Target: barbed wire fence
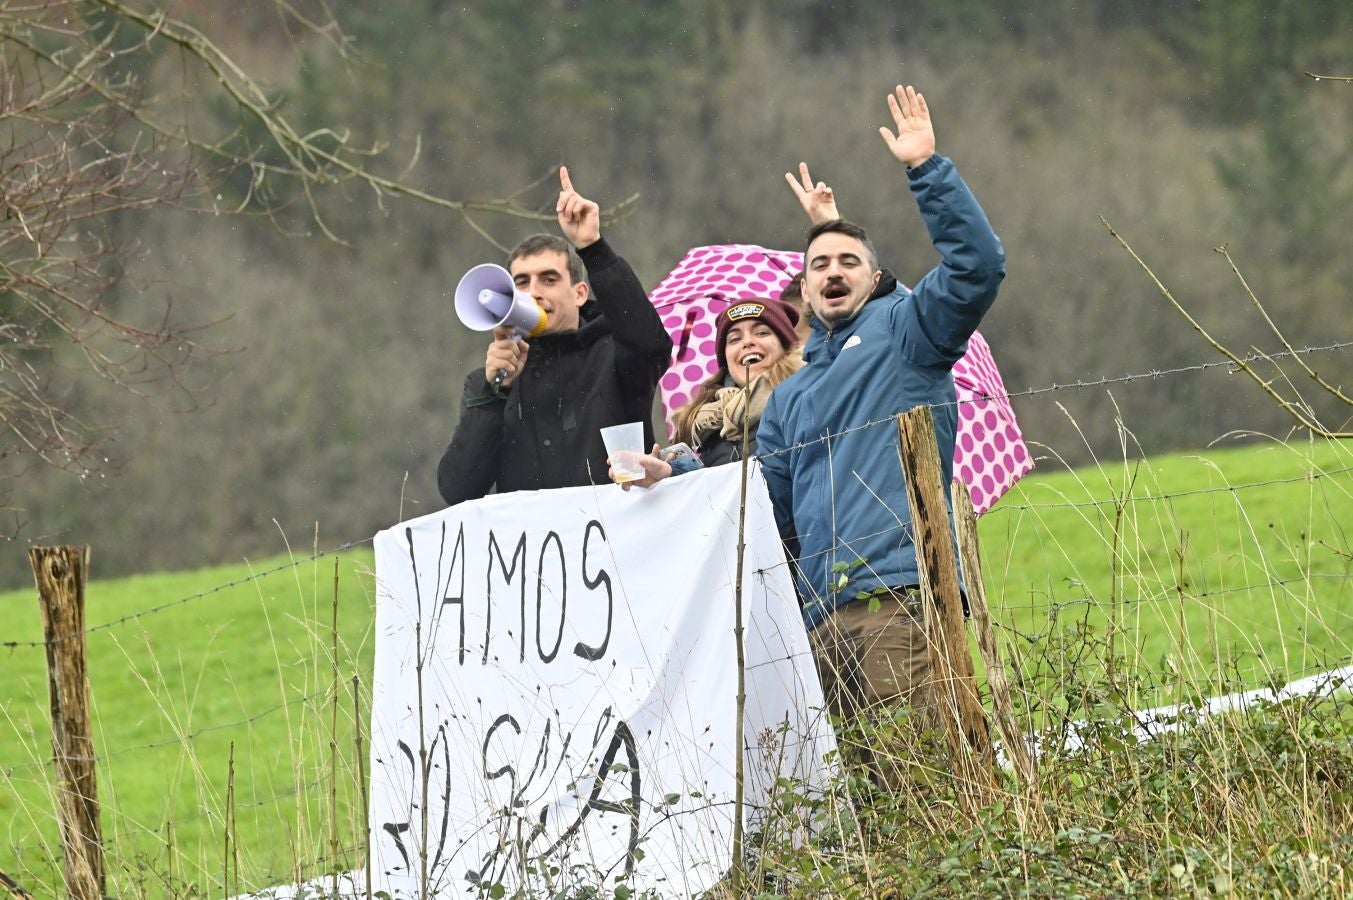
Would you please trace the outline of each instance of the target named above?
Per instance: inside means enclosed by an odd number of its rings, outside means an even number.
[[[1065,574],[1062,597],[1051,585],[1027,586],[1028,599],[1020,601],[1008,590],[996,607],[1005,620],[996,623],[1015,652],[1012,662],[1019,687],[1030,697],[1063,674],[1028,662],[1027,650],[1055,637],[1061,621],[1095,612],[1114,622],[1126,612],[1154,604],[1197,605],[1222,616],[1221,601],[1268,595],[1275,606],[1290,605],[1304,628],[1323,627],[1336,637],[1331,658],[1297,657],[1281,666],[1250,647],[1251,662],[1293,679],[1315,676],[1353,657],[1347,634],[1353,633],[1353,603],[1344,604],[1344,621],[1311,623],[1311,593],[1330,591],[1346,597],[1353,571],[1353,551],[1347,535],[1337,530],[1320,537],[1302,535],[1307,551],[1305,559],[1262,560],[1262,574],[1224,583],[1191,583],[1188,572],[1139,572],[1139,590],[1107,596]],[[1005,498],[985,515],[988,521],[1008,521],[1012,530],[1047,515],[1070,512],[1099,516],[1101,525],[1129,508],[1163,507],[1167,514],[1178,501],[1221,499],[1241,506],[1246,495],[1267,489],[1320,491],[1326,504],[1353,497],[1353,450],[1330,467],[1306,469],[1299,474],[1165,492],[1135,491],[1107,499],[1062,496],[1050,501],[1036,500],[1027,492]],[[103,746],[94,759],[103,768],[138,765],[143,756],[178,749],[192,757],[195,746],[212,738],[239,733],[248,736],[282,718],[288,719],[283,731],[295,731],[288,717],[297,709],[316,719],[351,699],[325,685],[289,697],[284,686],[282,698],[260,710],[191,727],[175,727],[173,736],[116,744],[118,729],[102,722]],[[25,651],[40,651],[65,638],[106,639],[128,625],[152,627],[159,616],[242,589],[256,588],[265,580],[372,545],[369,537],[353,540],[122,615],[52,640],[10,638],[0,642],[9,653],[9,668],[37,660]],[[221,797],[207,794],[193,811],[170,810],[156,823],[119,821],[105,840],[110,856],[144,854],[148,842],[166,846],[165,825],[184,830],[199,824],[218,830],[227,819]],[[50,790],[49,762],[39,735],[31,731],[19,735],[0,760],[0,779],[14,797],[44,795]],[[1235,371],[1235,362],[1209,362],[1011,391],[1009,397],[1036,400],[1061,393],[1172,379],[1218,369]],[[341,772],[294,771],[289,785],[234,804],[234,811],[278,807],[295,798],[305,798],[343,778],[352,778],[361,761],[350,758]],[[294,849],[287,877],[351,863],[362,844],[348,840],[317,853]],[[1249,362],[1271,362],[1285,357],[1349,351],[1353,340],[1273,354],[1255,353]],[[10,841],[5,849],[15,858],[52,857],[51,840]],[[33,820],[25,833],[41,832],[49,817],[20,798],[14,802]],[[889,417],[817,439],[823,442],[896,422]],[[368,679],[370,670],[353,649],[340,662],[357,669],[358,680]],[[6,722],[17,729],[21,720],[14,695],[5,707]],[[179,877],[215,877],[201,860],[193,872],[179,871]],[[355,729],[362,715],[360,703],[356,712],[344,712],[344,726]],[[1178,661],[1174,670],[1147,673],[1148,681],[1179,676]],[[1050,704],[1029,702],[1024,711],[1048,712]],[[255,621],[242,617],[231,627],[255,627]],[[1232,658],[1237,683],[1245,681],[1238,662]],[[987,567],[989,582],[1000,567]],[[306,678],[317,680],[318,665]],[[315,649],[330,649],[317,639]],[[806,443],[780,452],[805,449]]]

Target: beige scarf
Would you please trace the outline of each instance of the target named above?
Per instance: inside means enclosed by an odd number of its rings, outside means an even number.
[[[801,355],[796,348],[783,356],[764,373],[755,377],[747,390],[734,385],[719,388],[712,399],[701,406],[693,419],[692,428],[697,445],[702,445],[718,436],[730,441],[740,441],[745,419],[747,423],[749,434],[753,441],[772,389],[803,366]]]

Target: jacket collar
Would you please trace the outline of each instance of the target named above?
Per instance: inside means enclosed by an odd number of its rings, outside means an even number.
[[[579,310],[580,319],[578,328],[568,332],[549,334],[533,339],[533,343],[542,342],[548,346],[553,345],[561,347],[574,346],[587,346],[593,343],[599,338],[609,333],[609,328],[598,304],[589,298]]]
[[[841,322],[833,329],[829,329],[821,320],[814,316],[810,325],[810,335],[806,342],[803,354],[804,362],[809,362],[825,343],[833,332],[846,330],[852,325],[866,306],[875,300],[893,293],[899,288],[899,281],[888,269],[884,268],[879,281],[871,295],[852,317]]]

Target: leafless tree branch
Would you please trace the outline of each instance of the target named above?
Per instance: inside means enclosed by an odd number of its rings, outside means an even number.
[[[1319,422],[1308,404],[1297,395],[1295,400],[1287,398],[1274,387],[1275,379],[1266,379],[1252,365],[1214,337],[1192,316],[1110,223],[1102,215],[1099,220],[1150,278],[1160,292],[1198,334],[1202,336],[1214,349],[1230,360],[1237,369],[1249,377],[1303,428],[1319,436],[1329,438],[1353,438],[1353,432],[1333,432]],[[1292,353],[1292,348],[1273,322],[1233,262],[1232,269],[1240,279],[1251,299],[1282,342],[1285,349]],[[1303,369],[1323,387],[1345,403],[1350,403],[1343,394],[1323,381],[1301,362]],[[1215,249],[1232,261],[1224,245]]]
[[[184,325],[169,311],[149,323],[134,320],[119,308],[118,291],[129,256],[138,248],[126,217],[158,207],[261,216],[291,234],[298,212],[330,240],[343,241],[321,214],[320,192],[345,183],[365,184],[378,198],[405,197],[455,211],[488,239],[490,235],[469,216],[484,213],[553,223],[554,212],[523,207],[519,192],[501,200],[457,200],[406,183],[422,147],[415,147],[402,174],[387,178],[372,167],[384,146],[360,147],[341,127],[301,128],[250,72],[201,29],[155,5],[114,0],[51,0],[18,4],[0,1],[0,434],[0,461],[27,455],[86,475],[93,467],[102,430],[73,413],[83,372],[138,393],[164,382],[191,399],[183,374],[191,365],[222,351],[201,341],[211,323]],[[270,0],[290,41],[322,42],[343,58],[349,54],[348,41],[332,18],[310,16],[296,0]],[[202,112],[210,101],[229,111],[232,121],[214,121]],[[636,196],[607,211],[609,222],[633,209]],[[176,57],[178,67],[155,66],[155,62]]]

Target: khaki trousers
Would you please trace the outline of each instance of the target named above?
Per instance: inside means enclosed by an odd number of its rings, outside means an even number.
[[[901,589],[877,595],[878,609],[870,612],[871,600],[857,599],[837,608],[808,633],[829,711],[842,718],[902,701],[927,712],[933,707],[928,649],[920,593],[915,589]]]

